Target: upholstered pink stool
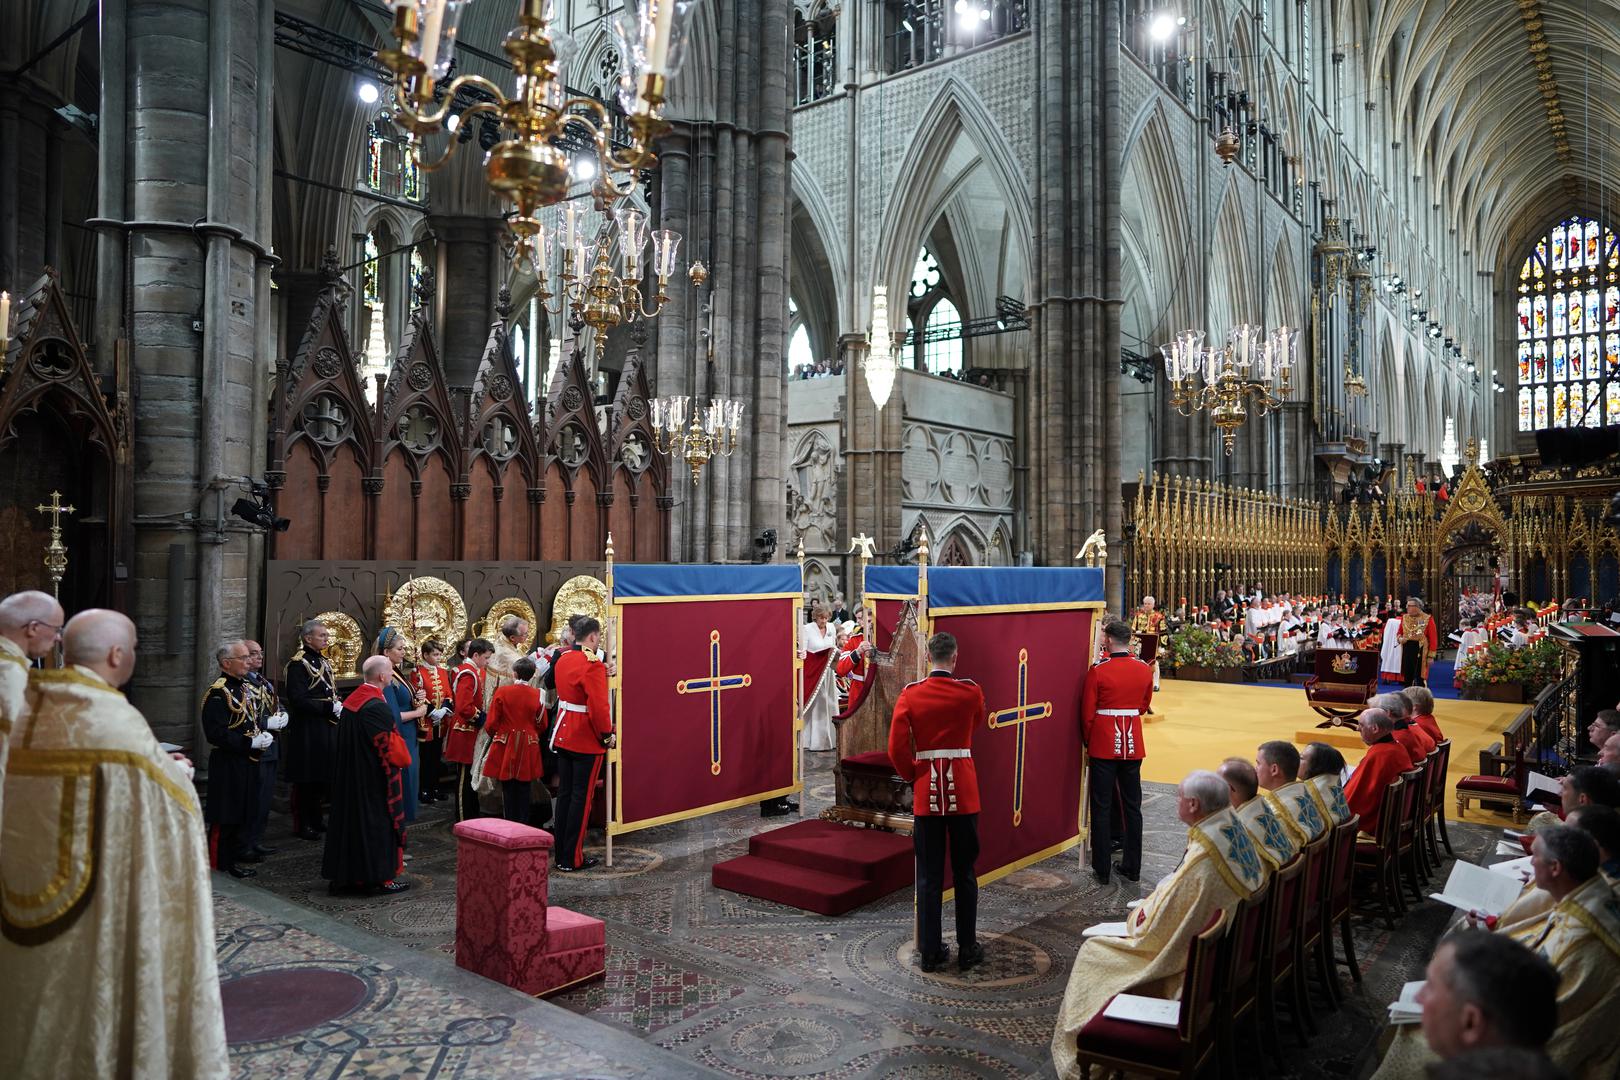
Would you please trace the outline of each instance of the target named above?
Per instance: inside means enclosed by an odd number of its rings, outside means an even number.
[[[547,903],[553,837],[549,832],[497,818],[480,818],[459,823],[453,828],[458,841],[456,957],[457,965],[535,996],[543,996],[605,975],[605,923]]]

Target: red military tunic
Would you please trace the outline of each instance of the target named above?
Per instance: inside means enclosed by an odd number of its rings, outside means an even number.
[[[1407,752],[1414,767],[1422,765],[1435,746],[1434,740],[1420,727],[1409,722],[1406,727],[1397,727],[1393,733],[1393,737]]]
[[[1142,716],[1150,708],[1153,691],[1153,675],[1151,666],[1124,652],[1115,652],[1092,668],[1083,684],[1081,708],[1082,731],[1090,757],[1108,760],[1141,760],[1145,755]]]
[[[442,753],[443,761],[455,764],[471,765],[476,745],[477,728],[476,724],[483,698],[485,671],[470,660],[466,660],[456,669],[452,678],[453,705]]]
[[[955,678],[950,672],[934,671],[927,678],[904,687],[894,707],[887,749],[896,774],[913,783],[915,816],[978,814],[980,806],[976,772],[971,755],[972,733],[988,719],[983,690],[971,680]],[[918,779],[926,771],[926,782]]]
[[[441,667],[424,663],[418,665],[410,683],[413,690],[428,701],[430,713],[451,701],[449,672]],[[427,714],[419,720],[420,741],[429,741],[442,733],[443,721],[433,722]]]
[[[1392,738],[1387,737],[1370,745],[1365,756],[1353,772],[1344,789],[1345,798],[1351,811],[1360,816],[1360,830],[1376,837],[1382,803],[1386,789],[1404,772],[1409,771],[1412,766],[1408,752]]]
[[[860,652],[864,642],[864,635],[856,634],[847,641],[845,650],[840,654],[836,667],[836,674],[841,678],[849,679],[856,682],[866,682],[869,664],[868,658]],[[852,697],[857,695],[852,691]]]
[[[613,730],[608,694],[608,678],[605,666],[577,646],[560,655],[555,666],[555,684],[558,701],[558,717],[551,744],[554,749],[597,755],[605,753],[603,741]]]
[[[497,689],[491,699],[486,728],[491,737],[491,746],[484,765],[484,774],[498,780],[533,780],[541,776],[540,735],[537,720],[542,710],[539,688],[525,683],[513,683]]]

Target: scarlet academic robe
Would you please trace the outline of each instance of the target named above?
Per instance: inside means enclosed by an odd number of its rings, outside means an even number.
[[[1421,766],[1434,748],[1434,741],[1421,728],[1407,722],[1406,726],[1396,728],[1393,733],[1394,740],[1408,753],[1412,767]]]
[[[1150,708],[1153,691],[1152,667],[1127,654],[1115,653],[1093,667],[1083,684],[1081,707],[1082,730],[1089,754],[1098,759],[1140,760],[1146,755],[1141,715]]]
[[[1445,738],[1434,716],[1430,715],[1417,715],[1412,718],[1412,723],[1426,733],[1436,745]]]
[[[1345,799],[1352,813],[1360,815],[1359,830],[1376,836],[1384,793],[1391,783],[1413,766],[1406,750],[1391,737],[1386,736],[1368,747],[1367,753],[1355,769],[1344,789]]]
[[[483,774],[497,780],[534,780],[541,776],[540,734],[537,719],[543,712],[539,688],[525,683],[513,683],[497,689],[491,698],[486,729],[492,741],[484,765]]]
[[[446,732],[442,758],[445,762],[471,766],[483,709],[484,672],[469,659],[457,668],[452,678],[453,705]]]
[[[552,748],[584,754],[604,754],[606,749],[602,741],[612,733],[612,720],[608,697],[608,677],[603,664],[577,646],[560,656],[555,667],[555,681],[559,704],[557,724],[553,734]]]
[[[367,683],[354,690],[344,701],[332,771],[331,809],[323,856],[322,877],[339,884],[376,884],[392,880],[401,868],[405,834],[402,770],[409,762],[409,753],[396,728],[394,714],[377,686]]]
[[[888,740],[888,751],[895,773],[913,784],[914,815],[920,816],[979,813],[980,803],[975,766],[971,754],[973,732],[988,721],[983,690],[970,679],[957,679],[948,672],[934,671],[927,678],[904,688],[895,703]]]

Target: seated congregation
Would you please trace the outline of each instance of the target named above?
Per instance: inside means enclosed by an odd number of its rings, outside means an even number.
[[[1338,967],[1360,986],[1363,970],[1355,950],[1351,918],[1375,919],[1390,930],[1425,901],[1426,887],[1451,851],[1444,811],[1449,744],[1434,717],[1434,698],[1423,686],[1375,697],[1356,722],[1367,753],[1347,777],[1342,753],[1326,743],[1265,742],[1250,761],[1236,757],[1186,776],[1176,790],[1177,817],[1188,826],[1186,849],[1176,869],[1118,923],[1092,927],[1075,958],[1051,1047],[1058,1075],[1254,1076],[1260,1054],[1284,1064],[1280,1023],[1286,1019],[1303,1047],[1318,1033],[1317,1011],[1346,1005]],[[1620,1016],[1620,830],[1620,774],[1602,765],[1576,767],[1565,780],[1562,819],[1549,813],[1526,838],[1530,867],[1520,895],[1498,918],[1461,912],[1434,948],[1405,1024],[1392,1026],[1359,1076],[1376,1066],[1375,1080],[1430,1077],[1612,1079],[1620,1068],[1620,1042],[1612,1035]]]

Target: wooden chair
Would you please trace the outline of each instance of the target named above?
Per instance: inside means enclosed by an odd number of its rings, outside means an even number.
[[[913,828],[911,783],[896,775],[886,749],[893,708],[902,688],[923,675],[927,650],[917,627],[915,602],[909,601],[903,606],[887,652],[876,653],[869,665],[866,694],[833,719],[836,728],[835,803],[821,815],[833,821],[874,826],[908,834]]]
[[[1266,930],[1276,894],[1268,881],[1246,899],[1241,901],[1234,910],[1231,927],[1223,943],[1224,952],[1221,965],[1225,978],[1221,987],[1219,1012],[1220,1044],[1223,1072],[1231,1078],[1242,1076],[1236,1069],[1235,1051],[1237,1032],[1240,1025],[1251,1028],[1257,1053],[1255,1060],[1264,1076],[1259,1054],[1262,1044],[1259,1020],[1260,985],[1266,970]]]
[[[1370,840],[1355,839],[1354,848],[1353,874],[1357,880],[1369,880],[1372,885],[1371,896],[1359,895],[1355,899],[1377,907],[1375,913],[1380,916],[1388,929],[1394,929],[1396,916],[1405,914],[1405,904],[1402,896],[1399,875],[1399,844],[1402,826],[1401,813],[1407,785],[1405,773],[1387,786],[1381,804],[1377,834]]]
[[[1339,929],[1345,964],[1349,968],[1353,982],[1359,985],[1362,980],[1359,964],[1355,955],[1350,920],[1353,904],[1354,861],[1360,820],[1359,815],[1352,815],[1349,820],[1331,829],[1329,888],[1325,898],[1323,937],[1331,961],[1338,962],[1331,954],[1331,935],[1335,924]],[[1340,997],[1335,979],[1333,990],[1335,998]]]
[[[1315,655],[1315,674],[1305,681],[1304,688],[1308,706],[1327,719],[1317,727],[1330,727],[1360,713],[1377,691],[1379,654],[1375,651],[1318,648]]]
[[[1401,774],[1403,785],[1399,814],[1399,827],[1397,839],[1397,856],[1402,887],[1412,891],[1414,905],[1423,901],[1423,885],[1429,876],[1420,865],[1421,853],[1420,833],[1424,799],[1428,796],[1425,766],[1420,766]]]
[[[1266,931],[1265,955],[1270,957],[1270,975],[1260,980],[1262,1014],[1269,1031],[1272,1053],[1281,1060],[1280,1035],[1276,1012],[1279,988],[1287,995],[1296,1037],[1302,1047],[1308,1044],[1307,1031],[1313,1035],[1317,1027],[1304,994],[1303,971],[1299,963],[1298,945],[1302,937],[1307,861],[1303,852],[1273,873],[1270,887],[1273,894],[1272,908]]]
[[[1308,964],[1313,968],[1329,1004],[1337,1007],[1339,996],[1328,934],[1332,927],[1327,920],[1327,910],[1332,881],[1332,852],[1333,832],[1329,830],[1307,845],[1301,854],[1306,864],[1301,911],[1301,926],[1297,945],[1296,968],[1300,973],[1302,989]]]
[[[1433,875],[1438,869],[1440,861],[1437,855],[1431,857],[1432,848],[1430,830],[1435,785],[1440,774],[1438,767],[1440,753],[1437,747],[1430,752],[1423,763],[1420,790],[1414,806],[1414,838],[1419,875],[1426,886]]]
[[[1181,995],[1179,1024],[1175,1030],[1108,1018],[1099,1012],[1078,1032],[1077,1061],[1082,1080],[1089,1080],[1094,1065],[1106,1071],[1168,1077],[1194,1077],[1214,1059],[1218,1042],[1217,999],[1225,980],[1220,970],[1221,944],[1227,932],[1224,911],[1216,911],[1203,931],[1190,942]]]
[[[1492,753],[1481,752],[1481,773],[1465,777],[1456,784],[1455,794],[1459,817],[1465,817],[1467,810],[1473,801],[1509,803],[1515,823],[1523,821],[1526,768],[1525,761],[1533,728],[1533,706],[1523,709],[1503,734],[1501,749]]]
[[[1430,790],[1430,805],[1425,822],[1425,833],[1433,864],[1438,869],[1443,862],[1439,849],[1443,843],[1447,856],[1454,856],[1446,828],[1445,809],[1449,759],[1452,743],[1448,738],[1437,744],[1436,751],[1438,757]]]

